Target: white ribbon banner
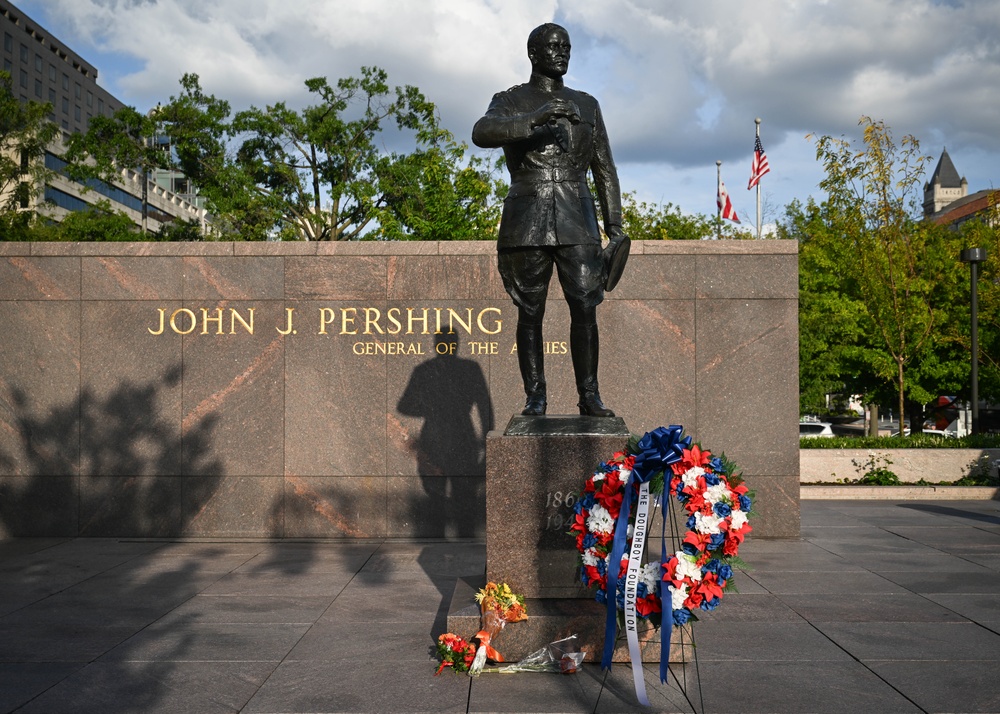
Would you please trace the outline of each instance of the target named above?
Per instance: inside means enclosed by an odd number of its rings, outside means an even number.
[[[639,582],[642,558],[644,550],[650,510],[649,482],[643,482],[640,487],[636,509],[632,540],[625,583],[624,617],[636,695],[640,705],[649,706],[644,680],[641,651],[639,645],[637,627],[638,618],[636,610],[637,588]]]

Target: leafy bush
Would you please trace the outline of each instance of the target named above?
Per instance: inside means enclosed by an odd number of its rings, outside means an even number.
[[[841,436],[830,438],[813,438],[800,440],[800,448],[805,449],[890,449],[913,448],[937,448],[948,449],[973,448],[977,449],[1000,448],[1000,435],[991,434],[983,435],[973,435],[957,438],[944,437],[926,434],[916,434],[911,436],[899,437],[888,436],[866,437]]]
[[[854,483],[865,485],[891,486],[900,484],[899,478],[889,467],[893,462],[889,457],[875,452],[869,452],[866,460],[851,459],[859,476]]]

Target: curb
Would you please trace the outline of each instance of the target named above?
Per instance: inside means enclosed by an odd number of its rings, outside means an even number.
[[[800,500],[1000,500],[1000,489],[992,487],[946,486],[873,486],[851,485],[838,486],[816,485],[800,485]]]

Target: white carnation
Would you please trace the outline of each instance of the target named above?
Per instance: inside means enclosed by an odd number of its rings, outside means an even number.
[[[679,588],[675,588],[673,585],[668,585],[671,595],[671,606],[673,610],[679,610],[684,608],[684,604],[688,597],[688,592],[687,587],[683,586]]]
[[[654,592],[656,583],[660,576],[661,568],[659,562],[651,562],[644,565],[641,574],[641,580],[646,584],[647,592],[652,593]]]
[[[696,486],[698,478],[704,475],[705,471],[700,467],[693,467],[682,475],[682,481],[685,486]]]
[[[586,521],[587,528],[592,532],[597,533],[612,533],[615,522],[611,516],[610,512],[598,503],[595,502]]]
[[[729,487],[725,484],[720,482],[720,483],[705,489],[704,495],[704,499],[708,502],[713,504],[719,502],[729,502]]]
[[[731,530],[738,531],[747,523],[747,516],[745,512],[738,510],[733,510],[730,517],[731,523]]]
[[[600,556],[594,548],[587,548],[582,555],[583,565],[596,567],[601,558]]]
[[[630,469],[626,469],[622,468],[619,471],[621,481],[623,482],[627,481],[628,478],[632,472]]]
[[[713,535],[721,532],[720,525],[724,519],[715,515],[705,515],[698,511],[695,515],[695,530],[699,533]]]
[[[680,580],[685,578],[689,578],[694,581],[700,581],[702,578],[702,572],[695,559],[687,554],[679,552],[677,555],[678,561],[675,572],[675,579]]]

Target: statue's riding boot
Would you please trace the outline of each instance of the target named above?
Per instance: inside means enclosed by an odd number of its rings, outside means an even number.
[[[544,364],[542,330],[542,325],[518,323],[516,335],[519,365],[527,399],[521,415],[537,416],[545,414],[547,405],[546,390],[546,383],[544,375]]]
[[[572,360],[580,399],[578,406],[581,415],[604,417],[614,417],[615,413],[604,405],[599,394],[597,375],[599,352],[599,343],[598,326],[594,324],[571,325],[570,343]]]

